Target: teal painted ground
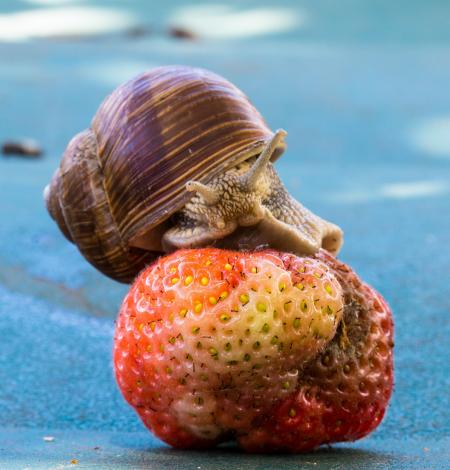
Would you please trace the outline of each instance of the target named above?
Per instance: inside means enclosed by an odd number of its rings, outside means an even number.
[[[78,458],[80,468],[310,468],[449,468],[450,411],[450,286],[450,3],[444,1],[376,1],[228,2],[225,10],[203,3],[200,11],[177,2],[121,2],[97,2],[100,14],[89,1],[59,1],[41,0],[5,1],[0,5],[0,141],[28,136],[37,139],[45,149],[45,157],[35,161],[0,157],[0,429],[0,469],[56,468]],[[309,208],[344,227],[346,242],[340,256],[381,292],[393,308],[396,325],[396,382],[393,400],[383,423],[373,435],[362,442],[299,457],[248,457],[226,449],[207,455],[171,451],[147,434],[134,414],[124,403],[113,381],[110,352],[114,318],[126,288],[97,274],[59,232],[44,210],[41,195],[70,137],[88,125],[99,103],[117,84],[154,65],[180,63],[209,68],[232,80],[248,94],[272,127],[287,129],[289,149],[276,166],[291,193]],[[48,15],[64,13],[59,8],[70,9],[63,28],[70,29],[87,12],[97,25],[118,10],[123,12],[112,31],[63,38],[55,23],[47,24]],[[193,27],[204,38],[195,43],[166,37],[167,24]],[[132,38],[125,32],[142,26],[150,28],[152,34]],[[42,437],[49,434],[57,437],[53,443],[43,442]],[[54,38],[34,38],[43,30]],[[238,29],[247,20],[254,26]]]

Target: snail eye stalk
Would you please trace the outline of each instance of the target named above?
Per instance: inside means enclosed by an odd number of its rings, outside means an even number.
[[[215,190],[209,186],[203,184],[203,183],[196,181],[190,181],[186,183],[186,190],[190,192],[195,192],[202,196],[205,201],[207,205],[215,205],[219,202],[220,194]]]
[[[268,143],[255,162],[248,172],[241,176],[241,183],[247,190],[249,192],[255,189],[256,186],[259,179],[264,172],[273,154],[276,149],[287,135],[286,131],[282,129],[279,129]]]

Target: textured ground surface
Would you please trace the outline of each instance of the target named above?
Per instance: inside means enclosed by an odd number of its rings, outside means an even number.
[[[64,468],[74,457],[82,468],[164,468],[170,462],[171,468],[445,468],[449,467],[450,385],[449,339],[450,335],[450,93],[450,5],[444,1],[361,2],[357,1],[228,2],[221,10],[205,3],[200,11],[169,1],[164,11],[145,2],[97,2],[111,15],[119,10],[127,13],[104,35],[62,38],[56,27],[53,38],[17,42],[41,29],[53,31],[45,22],[58,2],[49,0],[5,1],[0,6],[0,140],[34,136],[45,148],[45,156],[38,161],[0,157],[0,428],[0,468]],[[114,318],[126,287],[107,280],[92,269],[62,236],[46,213],[40,196],[71,136],[87,126],[102,98],[120,82],[151,66],[180,62],[209,68],[231,79],[248,94],[272,126],[287,128],[289,149],[277,166],[289,190],[308,207],[343,226],[347,238],[341,257],[384,294],[394,310],[396,325],[396,387],[386,419],[371,437],[355,445],[342,446],[299,457],[249,457],[226,449],[206,455],[171,451],[150,436],[119,395],[112,377],[110,354]],[[205,39],[194,42],[176,40],[164,34],[168,24],[181,24],[197,29]],[[92,1],[66,1],[71,25],[82,14],[97,15]],[[32,17],[24,31],[16,21],[19,8]],[[151,34],[136,37],[136,26],[151,27]],[[57,437],[52,443],[41,440],[47,434]],[[255,26],[235,29],[249,20]]]

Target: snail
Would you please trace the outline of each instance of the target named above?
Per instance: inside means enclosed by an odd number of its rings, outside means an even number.
[[[335,255],[342,245],[342,232],[339,227],[318,217],[288,194],[272,164],[284,152],[286,131],[280,130],[273,133],[244,93],[228,81],[210,71],[184,66],[165,66],[153,69],[120,86],[104,100],[93,119],[90,128],[76,135],[69,143],[60,164],[44,192],[47,209],[65,236],[74,243],[89,262],[106,275],[121,282],[131,282],[143,267],[162,254],[181,248],[212,245],[230,248],[253,249],[259,246],[268,246],[301,254],[313,254],[323,247]]]

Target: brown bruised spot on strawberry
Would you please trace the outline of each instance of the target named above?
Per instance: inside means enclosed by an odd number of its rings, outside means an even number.
[[[120,312],[115,336],[114,359],[117,381],[126,399],[137,411],[147,426],[160,438],[176,447],[210,447],[233,436],[248,451],[306,450],[327,442],[356,439],[373,429],[382,418],[392,386],[392,358],[389,343],[392,328],[389,311],[381,298],[359,281],[347,267],[324,252],[313,258],[303,258],[271,251],[242,253],[213,249],[179,251],[161,259],[141,273],[125,299]]]

